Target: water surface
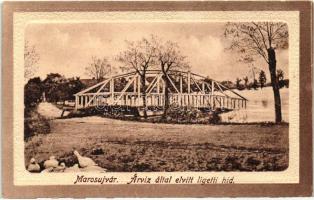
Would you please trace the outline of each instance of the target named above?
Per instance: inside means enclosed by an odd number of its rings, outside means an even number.
[[[255,90],[241,90],[243,91],[233,90],[248,99],[247,108],[245,109],[237,110],[226,113],[221,114],[222,122],[238,122],[242,123],[249,122],[269,122],[267,121],[275,122],[274,99],[273,91],[271,87],[261,89]],[[289,88],[281,88],[280,91],[281,98],[282,114],[283,121],[289,122],[289,112],[288,114],[289,108]]]

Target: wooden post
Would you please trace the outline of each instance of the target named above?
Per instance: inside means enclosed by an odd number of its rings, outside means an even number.
[[[203,81],[202,86],[202,91],[205,95],[205,83]]]
[[[214,92],[214,81],[212,79],[211,86],[211,93],[213,96]]]
[[[162,92],[164,96],[165,94],[165,85],[164,80],[162,83],[163,87]]]
[[[114,80],[115,79],[111,78],[110,83],[110,88],[111,98],[112,102],[111,103],[115,102],[114,101]]]
[[[180,93],[178,97],[178,105],[181,106],[182,106],[182,100],[183,86],[183,79],[182,81],[183,77],[184,76],[180,75]]]
[[[133,92],[136,93],[137,89],[136,85],[137,87],[137,79],[134,79],[133,85],[134,87],[133,88]]]
[[[162,107],[163,106],[162,103],[162,95],[159,94],[158,97],[158,106]]]
[[[197,109],[199,106],[199,100],[200,96],[198,95],[196,95],[196,103]]]
[[[138,99],[138,106],[140,106],[140,101],[141,89],[141,85],[140,87],[141,83],[141,80],[139,79],[141,79],[139,75],[138,77],[138,86],[137,84],[138,91],[138,95],[137,93]]]
[[[190,91],[191,81],[191,75],[190,71],[186,72],[189,74],[187,74],[188,76],[187,77],[188,81],[187,79],[188,85],[188,94],[190,94],[191,89]]]
[[[78,108],[78,97],[79,96],[75,95],[75,110],[79,109]]]

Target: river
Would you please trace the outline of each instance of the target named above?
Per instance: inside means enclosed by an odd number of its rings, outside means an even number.
[[[244,90],[240,91],[236,90],[235,91],[249,100],[247,104],[247,109],[236,110],[226,113],[220,115],[223,122],[237,122],[241,123],[252,122],[275,122],[274,99],[273,91],[271,87],[266,87],[266,88],[255,90]],[[283,121],[289,122],[289,88],[281,88],[280,91],[281,98],[282,116]]]

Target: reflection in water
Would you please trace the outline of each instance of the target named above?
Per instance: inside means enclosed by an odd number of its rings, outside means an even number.
[[[236,122],[240,123],[251,122],[270,122],[268,121],[274,122],[275,120],[274,101],[273,92],[271,87],[261,89],[257,90],[250,90],[236,91],[241,95],[245,97],[249,100],[247,104],[247,109],[236,110],[226,113],[220,115],[223,122]],[[289,117],[288,113],[289,107],[289,88],[282,88],[280,91],[282,107],[282,113],[283,121],[289,122]]]

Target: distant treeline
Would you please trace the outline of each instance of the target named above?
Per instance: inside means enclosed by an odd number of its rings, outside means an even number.
[[[230,81],[221,81],[220,83],[225,86],[231,89],[236,89],[240,90],[249,89],[254,89],[272,86],[272,83],[267,81],[265,72],[262,69],[259,73],[258,81],[255,77],[251,80],[246,76],[241,79],[242,78],[237,78],[234,82]],[[280,69],[276,71],[276,80],[280,88],[286,87],[287,89],[289,86],[289,79],[284,79],[284,72]]]
[[[77,93],[86,87],[78,77],[72,78],[67,78],[57,73],[52,73],[47,75],[47,76],[43,81],[38,77],[33,78],[29,80],[25,86],[24,91],[24,103],[26,107],[33,107],[37,105],[41,101],[42,101],[44,97],[46,101],[51,102],[55,102],[69,100],[74,100],[74,94]]]
[[[236,80],[235,82],[229,81],[221,81],[220,83],[225,86],[229,88],[230,89],[236,89],[241,90],[248,89],[248,90],[252,89],[256,89],[266,87],[270,87],[272,86],[270,82],[269,82],[262,86],[260,83],[253,82],[249,83],[246,85],[242,83],[238,83],[238,85]],[[287,87],[285,88],[289,88],[289,79],[283,79],[285,80],[280,80],[279,83],[280,88]]]

